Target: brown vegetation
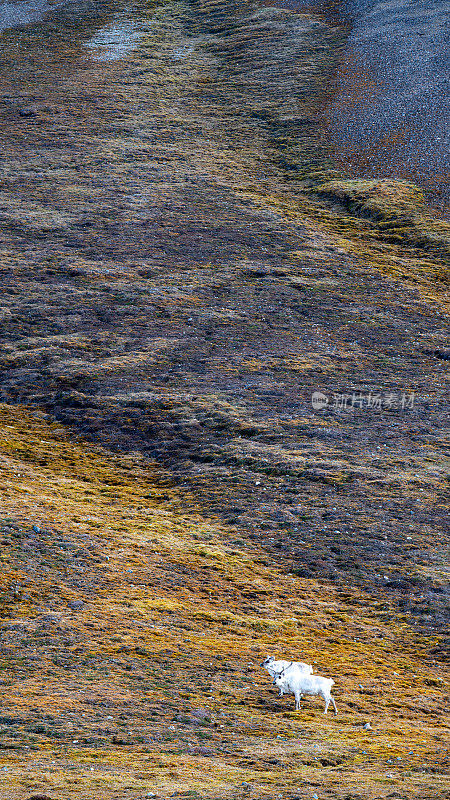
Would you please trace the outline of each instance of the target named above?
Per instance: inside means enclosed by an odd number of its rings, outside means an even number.
[[[153,791],[159,796],[190,791],[201,797],[258,796],[309,797],[316,790],[324,797],[388,797],[397,786],[404,797],[446,797],[448,683],[431,653],[439,639],[415,633],[407,618],[399,616],[388,596],[377,601],[352,585],[337,590],[325,582],[288,575],[257,546],[243,546],[220,524],[193,513],[187,514],[169,480],[138,454],[118,456],[70,439],[64,429],[19,409],[2,408],[2,473],[2,706],[0,716],[4,797],[21,798],[38,791],[53,797],[137,798]],[[339,715],[323,717],[321,703],[304,699],[302,711],[294,714],[292,698],[278,699],[259,663],[268,651],[281,651],[313,661],[316,671],[335,676]]]
[[[82,22],[69,11],[34,29],[7,32],[1,40],[1,82],[3,141],[0,208],[2,461],[2,708],[0,715],[2,793],[7,800],[45,794],[55,800],[183,796],[378,799],[389,797],[443,800],[447,795],[448,680],[444,665],[448,596],[448,464],[444,450],[448,404],[448,227],[431,217],[417,189],[396,181],[348,181],[333,168],[320,127],[320,111],[345,32],[335,21],[249,3],[174,3],[133,7],[143,33],[135,49],[122,61],[98,62],[83,44],[99,25],[99,7],[85,10]],[[316,670],[335,678],[339,717],[321,716],[321,704],[310,699],[294,714],[292,698],[279,699],[258,664],[268,651],[317,662]],[[391,405],[313,410],[310,396],[317,390],[330,396],[395,395]],[[112,23],[113,8],[102,4],[103,22]],[[414,394],[412,407],[401,408],[401,396]]]

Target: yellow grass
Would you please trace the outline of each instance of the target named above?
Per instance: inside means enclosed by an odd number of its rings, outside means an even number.
[[[44,792],[53,798],[134,798],[152,791],[162,795],[196,790],[202,797],[232,797],[249,791],[261,797],[318,796],[384,798],[396,790],[403,797],[445,797],[447,792],[448,676],[429,655],[434,639],[418,635],[383,603],[377,603],[356,589],[343,594],[326,584],[281,573],[274,564],[263,565],[257,545],[251,550],[229,544],[229,535],[216,521],[183,512],[183,501],[168,484],[167,477],[135,455],[114,457],[102,449],[71,441],[70,432],[25,409],[1,407],[1,491],[3,524],[2,569],[3,630],[8,633],[19,625],[27,653],[39,654],[39,669],[25,657],[19,642],[1,656],[2,699],[1,722],[9,715],[20,720],[14,725],[2,724],[2,793],[13,799]],[[304,700],[301,712],[293,712],[293,697],[278,699],[259,663],[268,651],[314,662],[316,671],[334,677],[339,716],[323,716],[319,700]],[[45,574],[20,560],[17,543],[26,544],[33,538],[54,541],[45,557]],[[62,537],[70,552],[89,547],[97,561],[86,561],[81,573],[70,558],[62,563],[58,543]],[[81,611],[72,611],[66,603],[80,598],[86,603]],[[171,586],[171,576],[181,569],[184,580]],[[191,712],[201,709],[206,717],[199,722]],[[62,655],[72,668],[66,670],[57,657]],[[19,539],[9,536],[14,522]],[[369,721],[373,731],[362,728]]]

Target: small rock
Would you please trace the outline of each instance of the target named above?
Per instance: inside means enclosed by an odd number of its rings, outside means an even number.
[[[54,799],[49,796],[44,794],[33,794],[33,795],[27,798],[27,800],[52,800]]]
[[[370,723],[367,723],[362,727],[366,730],[372,730],[372,727]]]
[[[208,716],[208,712],[203,709],[199,708],[195,708],[197,709],[193,709],[191,713],[193,717],[197,718],[198,719],[204,719]]]
[[[112,743],[114,744],[121,745],[125,745],[129,743],[129,740],[120,736],[114,735],[113,735],[112,739]]]
[[[61,622],[60,617],[54,614],[46,614],[42,616],[42,622],[52,623],[55,624]]]
[[[38,525],[34,525],[33,524],[32,529],[34,532],[39,534],[41,531],[41,530]]]
[[[358,685],[360,689],[363,689],[364,688],[362,684],[360,684]]]
[[[78,601],[71,601],[67,604],[70,609],[75,611],[83,609],[84,605],[84,602],[80,600],[76,600]]]
[[[23,108],[19,110],[19,116],[25,118],[29,118],[37,116],[37,111],[30,107],[26,107],[28,108]]]

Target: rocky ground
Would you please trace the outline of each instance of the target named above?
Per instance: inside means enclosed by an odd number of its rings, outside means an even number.
[[[352,16],[351,32],[335,78],[336,90],[327,110],[330,127],[330,136],[334,141],[334,155],[353,176],[360,177],[386,176],[416,181],[426,190],[430,203],[442,214],[449,215],[449,187],[450,183],[448,74],[449,52],[448,27],[450,4],[439,0],[418,4],[410,0],[393,0],[389,2],[365,0],[348,0],[347,7]]]
[[[0,187],[2,455],[4,466],[3,572],[4,768],[7,796],[131,798],[178,793],[206,798],[242,796],[356,799],[446,797],[448,687],[445,662],[449,598],[448,569],[448,226],[431,213],[417,187],[394,180],[351,180],[336,168],[320,120],[347,30],[330,14],[220,1],[209,3],[71,5],[35,27],[5,31],[1,40],[2,183]],[[317,700],[293,715],[291,699],[277,700],[257,665],[269,648],[318,663],[317,670],[337,677],[338,718],[322,718]],[[319,408],[311,400],[318,391],[329,400]]]

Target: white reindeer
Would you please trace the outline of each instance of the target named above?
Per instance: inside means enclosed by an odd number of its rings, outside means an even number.
[[[337,709],[334,699],[331,694],[331,688],[335,682],[331,679],[320,676],[307,674],[304,671],[296,669],[294,665],[274,677],[273,683],[280,689],[280,693],[289,692],[295,694],[295,710],[299,710],[302,695],[321,696],[325,702],[325,707],[324,714],[327,714],[328,707],[331,701],[336,715]]]
[[[295,665],[300,670],[307,674],[313,674],[313,668],[311,665],[304,662],[296,662],[284,660],[276,660],[274,656],[268,656],[261,664],[260,666],[266,669],[271,677],[274,678],[279,675],[284,671]],[[284,695],[284,690],[280,687],[280,697]]]

